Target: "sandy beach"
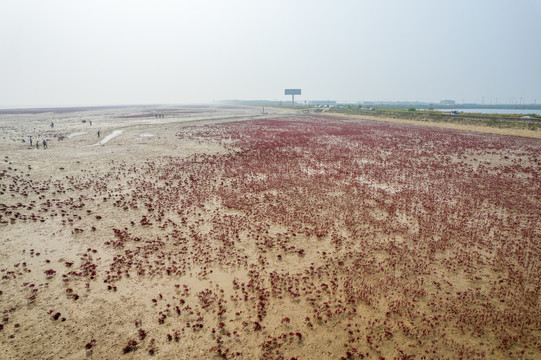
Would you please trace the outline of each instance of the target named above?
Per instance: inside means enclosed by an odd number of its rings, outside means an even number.
[[[246,359],[435,358],[539,358],[541,354],[541,221],[541,143],[536,139],[464,128],[436,128],[364,118],[303,115],[291,110],[267,109],[227,106],[163,107],[0,113],[0,247],[1,359],[197,359],[230,358]]]

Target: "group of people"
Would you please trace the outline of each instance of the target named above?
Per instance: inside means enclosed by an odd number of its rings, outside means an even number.
[[[47,142],[44,138],[42,141],[42,145],[45,150],[48,146],[47,147]],[[31,135],[29,138],[30,147],[31,146],[33,146],[33,140]],[[36,148],[40,148],[39,147],[40,142],[38,141],[35,142]],[[24,143],[24,140],[23,141]]]
[[[41,142],[42,145],[44,149],[48,149],[47,142],[44,138]],[[32,136],[29,136],[29,142],[31,147],[33,146],[34,142]],[[40,143],[39,141],[35,141],[35,145],[37,149],[38,147],[39,149]],[[101,131],[99,130],[98,129],[97,134],[98,138],[102,137],[101,136]],[[54,127],[54,122],[51,122],[49,126]],[[22,139],[23,143],[25,142],[25,139]],[[90,120],[90,125],[92,125],[92,123]]]

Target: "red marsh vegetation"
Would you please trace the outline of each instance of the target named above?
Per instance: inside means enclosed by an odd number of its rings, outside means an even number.
[[[0,273],[1,307],[5,318],[0,329],[0,348],[5,354],[17,348],[17,337],[42,330],[44,344],[25,353],[46,359],[55,354],[85,354],[105,358],[156,358],[323,359],[539,358],[541,354],[541,143],[536,140],[376,122],[305,116],[262,119],[176,129],[173,141],[220,145],[223,151],[217,153],[115,160],[103,166],[40,181],[6,168],[0,175],[2,233],[14,238],[22,229],[48,227],[75,249],[63,259],[47,261],[37,253],[48,254],[48,242],[17,250],[23,259],[17,263],[3,257]]]

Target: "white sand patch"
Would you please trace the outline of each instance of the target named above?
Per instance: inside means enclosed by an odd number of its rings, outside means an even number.
[[[153,137],[156,135],[152,134],[144,133],[139,135],[141,136],[139,137]]]
[[[94,146],[98,145],[102,145],[106,143],[115,137],[119,135],[124,131],[122,130],[115,130],[110,134],[108,135],[99,142],[95,144],[94,145]]]
[[[77,132],[75,133],[70,134],[66,137],[71,138],[77,136],[83,135],[88,133],[86,132]]]

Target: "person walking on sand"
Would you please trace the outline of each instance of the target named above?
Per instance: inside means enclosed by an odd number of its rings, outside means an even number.
[[[100,138],[100,130],[98,130],[97,133],[98,138]]]
[[[39,146],[39,141],[36,141],[36,147],[38,150]]]
[[[47,143],[45,139],[42,141],[43,147],[45,150],[47,147]]]
[[[31,135],[29,138],[30,146],[34,145],[32,144],[33,140]]]

